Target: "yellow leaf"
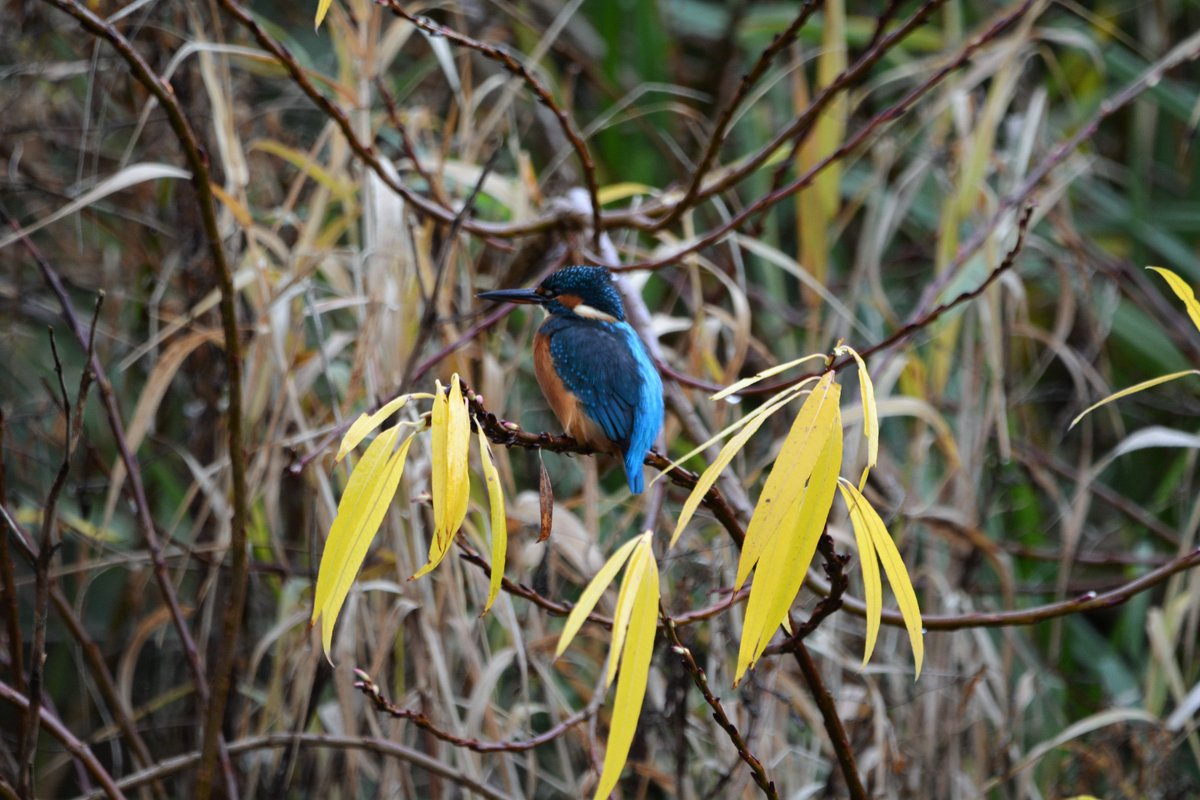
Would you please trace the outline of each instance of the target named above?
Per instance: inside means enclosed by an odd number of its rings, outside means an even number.
[[[647,569],[647,561],[653,561],[651,549],[652,534],[648,531],[641,536],[638,545],[632,554],[618,593],[618,598],[613,620],[612,639],[610,646],[607,671],[606,687],[611,685],[616,675],[636,596]]]
[[[568,616],[555,653],[555,658],[561,657],[598,601],[600,597],[627,560],[637,544],[642,541],[643,535],[630,540],[618,548],[587,585],[574,607]]]
[[[470,442],[470,417],[462,394],[458,375],[454,374],[448,399],[442,395],[440,385],[432,416],[432,457],[431,492],[433,500],[435,531],[430,543],[428,562],[411,579],[417,579],[432,571],[447,554],[466,515],[469,497],[470,483],[468,468],[468,454]]]
[[[791,400],[796,396],[804,392],[807,384],[817,381],[816,377],[806,379],[795,386],[783,391],[768,402],[742,417],[691,450],[687,453],[671,462],[651,479],[650,486],[683,463],[689,460],[712,445],[755,421],[761,414],[774,412],[780,405]]]
[[[790,474],[778,493],[771,496],[775,502],[767,509],[778,519],[774,532],[761,553],[747,605],[735,678],[735,684],[757,662],[777,629],[783,622],[802,584],[824,529],[835,492],[842,455],[842,428],[836,393],[832,392],[832,429],[826,433],[807,485]],[[780,456],[775,466],[791,464]],[[764,505],[761,498],[754,517]]]
[[[645,184],[630,182],[622,182],[598,188],[597,198],[602,206],[614,202],[641,195],[654,195],[658,193],[655,188]]]
[[[905,622],[913,652],[915,671],[915,678],[919,677],[923,661],[923,629],[919,604],[905,565],[893,540],[879,516],[865,499],[860,496],[860,505],[874,520],[868,529],[872,537],[874,546],[897,601],[898,606]]]
[[[824,354],[818,353],[810,355],[766,369],[750,377],[741,380],[712,395],[710,399],[716,401],[735,394],[759,381],[783,372],[808,361],[826,358]]]
[[[1089,407],[1072,420],[1069,429],[1074,427],[1084,417],[1093,411],[1109,403],[1142,391],[1177,379],[1185,376],[1195,374],[1200,375],[1200,370],[1191,369],[1161,376],[1145,381],[1114,393]]]
[[[868,457],[858,485],[860,491],[865,485],[869,472],[877,463],[878,457],[880,421],[873,384],[864,361],[854,349],[847,346],[837,348],[838,353],[848,353],[853,357],[857,364],[863,414],[864,433],[868,443]]]
[[[1191,287],[1179,276],[1174,272],[1165,268],[1152,266],[1147,268],[1158,272],[1165,279],[1172,290],[1183,302],[1194,325],[1200,330],[1200,303],[1197,299]]]
[[[502,584],[507,548],[507,520],[503,493],[490,445],[481,426],[477,426],[481,464],[489,499],[492,543],[490,583],[488,597],[483,611],[484,615],[491,607],[498,595]]]
[[[245,229],[250,230],[254,225],[253,218],[246,206],[237,199],[224,190],[224,188],[214,182],[210,182],[210,188],[214,196],[218,198],[230,211],[238,223]]]
[[[741,588],[769,541],[782,527],[792,503],[798,501],[813,471],[826,440],[830,436],[840,397],[840,386],[833,382],[833,373],[826,373],[806,400],[797,416],[769,475],[748,527],[739,562],[735,584],[735,591]],[[834,468],[835,474],[840,467],[840,461]]]
[[[331,5],[332,0],[319,0],[318,7],[315,18],[314,30],[319,29],[319,27],[327,13]]]
[[[330,654],[334,624],[355,577],[395,493],[402,475],[408,449],[413,439],[411,434],[397,449],[395,446],[401,426],[393,426],[373,441],[352,473],[342,497],[322,555],[314,601],[313,623],[321,618],[323,650],[328,659]]]
[[[404,406],[412,396],[405,394],[390,401],[373,414],[363,413],[357,418],[344,435],[335,460],[339,462],[368,435],[385,422],[387,418]]]
[[[459,376],[455,373],[452,378],[448,407],[447,438],[447,516],[444,522],[443,535],[447,543],[454,537],[466,516],[469,500],[470,487],[468,461],[471,427],[468,409],[462,394]]]
[[[638,586],[632,607],[626,644],[621,659],[620,670],[602,773],[593,800],[607,799],[615,787],[625,764],[643,705],[656,632],[659,604],[659,581],[658,568],[647,543],[647,561],[643,578]],[[648,531],[644,538],[650,539]]]
[[[874,648],[881,621],[882,607],[882,584],[880,576],[878,558],[870,528],[878,516],[853,484],[840,479],[838,485],[849,510],[850,518],[855,535],[863,581],[867,628],[862,667],[866,667]]]
[[[721,473],[749,439],[773,413],[781,408],[803,390],[801,385],[781,393],[729,428],[740,425],[741,429],[723,446],[717,457],[700,476],[685,502],[682,508],[668,546],[673,547],[709,490]],[[659,474],[665,474],[671,467]]]

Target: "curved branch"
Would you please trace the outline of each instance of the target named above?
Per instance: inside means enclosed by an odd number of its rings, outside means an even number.
[[[555,100],[547,88],[531,71],[504,49],[480,40],[464,35],[445,25],[435,22],[427,17],[411,14],[396,0],[375,0],[378,4],[432,36],[445,38],[449,41],[475,51],[487,58],[496,62],[527,85],[546,108],[554,115],[580,162],[591,206],[593,236],[597,249],[602,231],[601,207],[599,199],[595,165],[580,134],[572,122],[567,112]]]
[[[115,800],[122,800],[125,796],[118,785],[84,742],[77,739],[65,725],[47,709],[41,708],[39,716],[40,725],[58,740],[63,746],[85,769],[90,776],[100,785],[102,793]],[[24,712],[30,708],[30,700],[0,680],[0,697]]]
[[[569,729],[593,716],[603,703],[605,694],[597,692],[588,706],[553,726],[549,730],[528,739],[511,741],[486,741],[458,736],[438,728],[425,714],[400,707],[390,702],[366,672],[360,669],[355,669],[356,680],[354,686],[362,692],[378,711],[397,719],[407,720],[436,738],[453,746],[481,753],[504,752],[526,752],[563,736]]]

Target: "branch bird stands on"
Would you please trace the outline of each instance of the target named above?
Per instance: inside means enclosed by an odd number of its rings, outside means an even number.
[[[662,381],[640,338],[626,320],[622,302],[609,269],[597,266],[572,266],[553,272],[535,289],[509,289],[479,293],[481,299],[542,306],[549,314],[534,336],[535,373],[542,391],[566,433],[581,443],[622,458],[630,491],[637,495],[644,490],[643,462],[658,436],[664,417]]]

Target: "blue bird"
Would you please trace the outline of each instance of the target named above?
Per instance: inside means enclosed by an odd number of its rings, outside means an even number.
[[[662,428],[664,414],[662,381],[641,340],[625,318],[624,307],[609,269],[597,266],[570,266],[552,273],[536,289],[511,289],[479,293],[481,299],[540,305],[549,313],[534,338],[535,373],[541,389],[566,433],[580,442],[622,458],[630,491],[637,495],[644,490],[643,461]]]

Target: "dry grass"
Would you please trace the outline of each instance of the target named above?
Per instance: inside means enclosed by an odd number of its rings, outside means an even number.
[[[917,798],[1190,797],[1200,791],[1200,737],[1196,736],[1198,573],[1183,570],[1123,603],[1027,625],[981,628],[981,612],[1028,609],[1117,587],[1197,548],[1196,384],[1181,381],[1104,411],[1068,434],[1069,419],[1112,389],[1200,362],[1200,344],[1174,299],[1141,266],[1163,262],[1197,285],[1196,65],[1173,65],[1149,86],[1134,83],[1150,63],[1199,52],[1196,8],[1176,1],[1093,13],[1075,5],[947,3],[836,93],[802,148],[784,133],[843,68],[874,47],[875,18],[827,2],[747,92],[703,180],[731,182],[673,214],[741,77],[797,13],[792,7],[701,3],[413,5],[453,30],[512,52],[568,116],[569,128],[502,64],[361,0],[335,4],[319,35],[311,32],[312,7],[255,6],[269,35],[283,41],[310,85],[347,114],[344,126],[321,110],[224,4],[94,5],[172,86],[211,163],[221,244],[237,291],[242,400],[249,580],[240,636],[224,638],[232,502],[228,383],[218,279],[198,203],[168,119],[113,50],[46,3],[10,3],[0,15],[0,203],[61,278],[84,323],[103,289],[94,350],[115,395],[175,595],[210,676],[222,651],[235,656],[224,734],[242,797],[582,796],[594,786],[606,731],[606,709],[533,751],[479,753],[375,713],[352,682],[362,668],[394,705],[425,714],[439,730],[483,743],[528,740],[596,702],[609,632],[592,624],[560,661],[550,660],[562,618],[508,592],[481,618],[488,573],[457,557],[417,582],[431,532],[427,447],[413,446],[401,489],[340,620],[330,670],[308,621],[315,568],[348,468],[334,465],[330,436],[363,408],[459,371],[493,411],[533,431],[557,429],[531,377],[532,315],[490,316],[475,291],[527,284],[554,264],[611,258],[655,268],[626,273],[646,332],[675,374],[665,439],[679,456],[761,399],[715,404],[706,389],[845,340],[862,351],[913,322],[912,334],[869,359],[884,418],[882,460],[868,491],[906,557],[927,615],[964,618],[926,635],[926,669],[914,684],[904,628],[885,624],[872,664],[861,671],[862,618],[836,612],[808,639],[871,796]],[[153,565],[99,386],[92,387],[56,516],[52,556],[43,704],[118,781],[147,768],[121,718],[132,721],[161,779],[131,794],[187,796],[196,768],[204,710]],[[0,237],[0,410],[3,414],[1,501],[21,534],[4,527],[22,670],[8,619],[0,648],[0,681],[25,698],[36,619],[41,515],[68,439],[45,327],[55,327],[72,402],[85,361],[30,250],[6,230]],[[496,448],[512,531],[508,577],[548,598],[570,602],[616,545],[638,531],[644,507],[602,461],[545,453],[556,496],[553,536],[538,545],[538,453]],[[730,688],[741,606],[679,632],[782,797],[845,797],[847,790],[809,686],[791,661],[769,658],[737,689]],[[750,797],[760,792],[676,656],[660,645],[621,796]],[[662,564],[664,608],[674,616],[718,602],[733,582],[737,553],[721,525],[703,514]],[[722,487],[742,519],[790,422],[782,414],[755,437]],[[76,796],[96,787],[44,726],[34,760],[38,796]],[[933,321],[932,308],[983,283],[1013,243],[1022,206],[1037,202],[1020,257],[982,296]],[[24,721],[13,703],[0,703],[0,789],[18,786]],[[576,130],[593,162],[606,233],[597,243]],[[486,498],[480,488],[462,533],[470,548],[486,553]],[[656,522],[664,543],[685,494],[673,487]],[[898,103],[965,51],[971,56],[901,110]],[[836,152],[805,189],[770,197]],[[854,551],[844,514],[829,526],[839,550]],[[346,131],[375,148],[379,173],[350,144]],[[925,7],[900,3],[889,31]],[[816,603],[806,588],[795,606],[802,619]],[[449,224],[478,186],[463,226]],[[1102,105],[1132,83],[1131,102]]]

